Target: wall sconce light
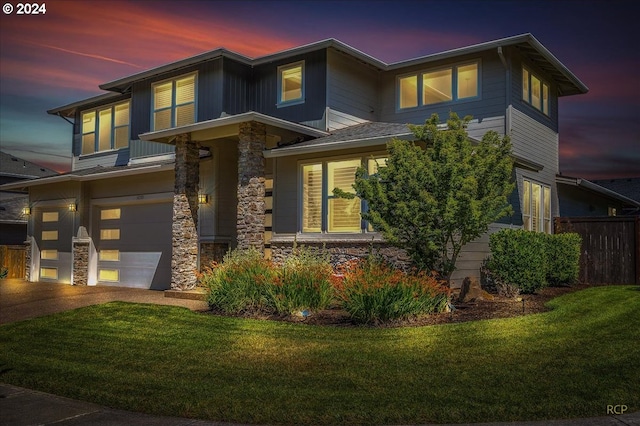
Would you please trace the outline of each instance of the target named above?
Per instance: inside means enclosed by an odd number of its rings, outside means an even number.
[[[201,204],[208,204],[209,202],[209,195],[207,194],[198,194],[198,203]]]
[[[29,207],[24,207],[22,210],[22,214],[25,216],[31,215],[31,208]]]
[[[68,204],[68,210],[71,212],[76,212],[77,210],[77,204],[75,202]]]

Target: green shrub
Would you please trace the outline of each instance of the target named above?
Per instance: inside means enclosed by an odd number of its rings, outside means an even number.
[[[271,312],[273,309],[268,302],[268,290],[266,285],[274,281],[276,272],[271,262],[265,259],[261,252],[256,249],[252,248],[247,250],[232,250],[225,257],[222,264],[216,266],[209,272],[204,274],[200,281],[207,290],[207,302],[212,309],[228,314],[238,314],[246,312]]]
[[[562,233],[562,234],[547,235],[547,276],[546,278],[549,285],[556,286],[576,283],[579,276],[581,247],[582,239],[580,235],[575,233]]]
[[[361,323],[377,323],[392,320],[403,319],[444,310],[447,305],[449,298],[448,288],[435,278],[425,273],[409,274],[393,269],[381,262],[372,260],[354,262],[346,269],[342,281],[337,284],[339,296],[343,305],[354,321]]]
[[[8,275],[8,268],[4,267],[0,267],[0,279],[6,278]]]
[[[505,229],[490,235],[491,256],[487,264],[488,269],[498,278],[505,283],[517,286],[522,293],[533,293],[546,285],[547,259],[546,250],[547,246],[546,235],[542,233],[526,231],[521,229]]]
[[[334,289],[331,282],[332,268],[328,254],[305,247],[294,248],[293,254],[289,256],[281,267],[277,269],[277,275],[272,285],[268,286],[269,299],[276,312],[282,314],[290,314],[301,311],[326,309],[331,303],[334,296]]]

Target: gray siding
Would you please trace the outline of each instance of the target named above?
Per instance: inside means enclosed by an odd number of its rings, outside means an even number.
[[[96,153],[72,158],[72,170],[80,170],[100,166],[107,167],[128,165],[127,164],[130,158],[130,152],[129,148],[122,148],[124,149],[105,151]]]
[[[224,98],[221,109],[228,114],[238,114],[246,112],[253,108],[254,97],[252,94],[252,87],[251,82],[253,75],[253,71],[250,66],[238,63],[224,57],[223,62],[224,75],[223,94]]]
[[[333,49],[328,49],[327,54],[327,106],[332,109],[367,120],[376,121],[379,114],[378,86],[380,75],[379,71]]]
[[[144,141],[140,140],[130,140],[130,157],[131,159],[135,158],[172,153],[175,151],[175,146],[173,145],[155,142]]]
[[[285,60],[257,66],[254,69],[254,91],[256,96],[254,106],[255,111],[293,122],[303,122],[322,119],[326,105],[326,83],[327,79],[326,60],[326,50],[321,50],[302,55],[292,57]],[[303,103],[281,107],[277,105],[278,94],[277,83],[278,74],[277,70],[279,66],[297,62],[305,60],[304,70],[305,99]]]
[[[380,121],[387,122],[397,122],[421,124],[434,113],[438,114],[441,120],[445,121],[451,111],[455,112],[461,117],[469,115],[481,121],[486,118],[501,117],[505,115],[506,103],[505,97],[506,89],[506,71],[495,51],[470,56],[466,56],[431,64],[411,67],[384,73],[381,82],[381,108]],[[398,76],[420,72],[474,60],[480,60],[480,98],[478,99],[449,102],[402,110],[397,110],[397,97],[396,88]]]
[[[623,204],[619,202],[597,194],[593,192],[569,185],[562,184],[558,184],[559,204],[559,215],[563,217],[592,216],[608,216],[609,207],[615,207],[619,215],[622,211]]]

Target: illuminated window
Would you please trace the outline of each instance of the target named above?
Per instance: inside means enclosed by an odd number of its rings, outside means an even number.
[[[174,80],[157,84],[153,86],[153,130],[156,131],[195,123],[196,80],[196,74],[191,74]]]
[[[474,98],[479,97],[479,62],[472,62],[423,72],[398,78],[398,108],[403,109]]]
[[[537,76],[532,73],[526,68],[523,67],[522,72],[522,84],[523,88],[522,92],[523,100],[542,112],[547,115],[549,115],[549,85],[544,82]]]
[[[100,216],[101,220],[111,220],[120,219],[121,213],[121,209],[119,208],[116,208],[112,209],[107,209],[101,210]]]
[[[551,233],[551,191],[549,186],[533,182],[526,179],[523,182],[523,215],[524,229],[527,230],[539,232]]]
[[[278,91],[279,93],[278,104],[298,103],[304,101],[304,61],[284,66],[278,68]]]
[[[40,255],[42,260],[57,260],[58,258],[58,251],[56,250],[41,250]]]
[[[120,229],[103,229],[101,230],[100,231],[100,239],[103,240],[119,240],[120,238]]]
[[[327,232],[359,232],[361,229],[361,202],[359,198],[349,199],[339,198],[332,196],[334,188],[338,188],[346,192],[356,194],[352,186],[355,182],[355,175],[356,171],[361,165],[361,159],[354,160],[335,161],[327,163],[328,184],[328,221]]]
[[[59,213],[57,212],[43,212],[42,215],[42,221],[45,222],[57,222],[59,219]]]
[[[104,250],[104,249],[99,251],[99,260],[102,261],[119,261],[120,259],[120,254],[119,250]]]
[[[58,272],[57,268],[52,268],[42,267],[40,270],[40,278],[47,279],[58,279]]]
[[[58,231],[56,230],[52,230],[48,231],[42,231],[42,240],[45,241],[54,241],[58,240]]]
[[[302,190],[302,232],[320,232],[322,229],[321,225],[322,217],[322,164],[303,165]]]
[[[82,115],[82,143],[81,154],[87,154],[114,149],[124,148],[128,146],[129,142],[130,106],[128,101],[96,110],[83,112]]]
[[[119,270],[115,269],[99,269],[98,274],[98,280],[101,281],[114,282],[118,282],[119,280]]]

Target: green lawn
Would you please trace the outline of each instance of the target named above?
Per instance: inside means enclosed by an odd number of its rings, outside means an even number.
[[[631,413],[640,409],[640,288],[628,286],[592,288],[560,297],[552,302],[553,312],[508,319],[404,329],[334,328],[220,317],[199,314],[175,307],[121,303],[112,303],[0,326],[0,381],[123,409],[157,414],[236,422],[315,424],[356,424],[495,421],[526,420],[606,415],[606,405],[625,404]]]

